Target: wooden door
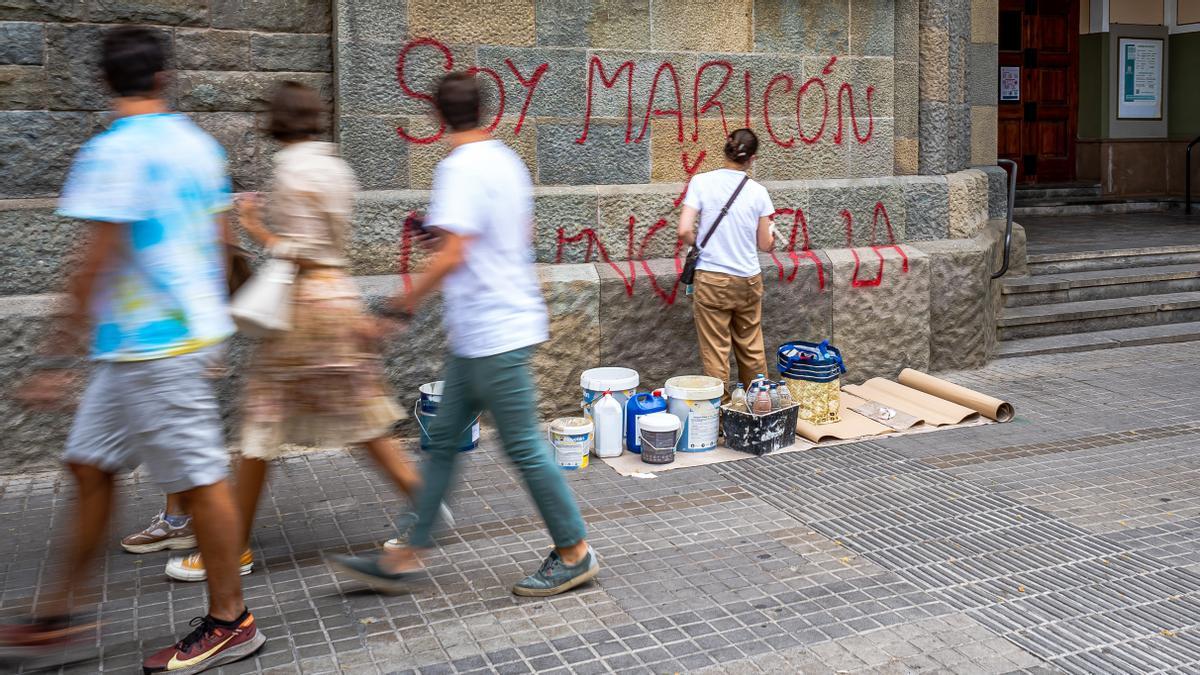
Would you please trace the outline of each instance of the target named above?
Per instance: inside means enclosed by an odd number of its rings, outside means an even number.
[[[1078,0],[1001,0],[999,16],[999,66],[1020,68],[1020,101],[998,101],[998,157],[1015,160],[1020,168],[1020,182],[1048,183],[1069,182],[1075,178],[1075,144],[1077,133],[1078,91]]]

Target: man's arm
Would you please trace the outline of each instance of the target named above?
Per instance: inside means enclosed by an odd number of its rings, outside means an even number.
[[[455,233],[439,230],[440,247],[430,260],[424,272],[416,277],[412,289],[405,295],[394,298],[390,304],[402,311],[410,314],[414,312],[431,292],[439,288],[443,280],[465,262],[466,248],[472,239]]]

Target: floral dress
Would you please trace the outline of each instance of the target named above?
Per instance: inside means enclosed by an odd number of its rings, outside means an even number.
[[[268,214],[279,241],[271,255],[303,262],[293,289],[292,330],[262,341],[249,366],[242,429],[242,455],[266,460],[279,455],[284,444],[328,448],[362,443],[387,435],[397,421],[406,417],[386,385],[379,353],[361,339],[359,329],[367,317],[358,289],[346,270],[345,246],[357,183],[349,166],[338,156],[333,143],[306,142],[289,145],[276,154],[273,192]]]

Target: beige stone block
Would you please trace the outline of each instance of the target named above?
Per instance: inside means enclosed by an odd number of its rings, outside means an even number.
[[[919,84],[920,100],[948,102],[949,84],[949,36],[946,29],[923,25],[920,31],[920,63]]]
[[[685,182],[688,178],[688,172],[684,167],[684,162],[693,174],[720,168],[724,159],[723,151],[726,135],[721,119],[700,119],[698,127],[693,127],[691,120],[685,120],[683,142],[678,139],[678,127],[674,119],[658,119],[651,123],[651,182]],[[698,139],[693,141],[693,128],[698,129]]]
[[[426,189],[431,188],[434,168],[449,153],[450,147],[442,140],[434,143],[424,144],[410,144],[408,148],[408,186],[414,189]],[[495,137],[510,147],[522,158],[532,177],[537,175],[536,139],[536,125],[532,118],[526,117],[519,135],[513,134],[518,117],[506,117],[501,120],[494,133]],[[429,117],[409,117],[407,121],[406,129],[416,136],[425,137],[437,130],[434,123]]]
[[[949,233],[952,238],[969,238],[975,236],[986,223],[988,219],[987,211],[988,189],[987,175],[981,171],[972,169],[947,174],[949,189]]]
[[[719,3],[708,0],[654,0],[651,10],[651,48],[655,50],[673,50],[711,52],[748,52],[753,50],[752,10],[753,0],[725,0]]]
[[[896,175],[914,175],[918,173],[919,148],[919,143],[917,139],[911,138],[897,138],[894,142],[895,146],[894,171]]]
[[[998,0],[971,0],[971,41],[977,43],[996,43],[998,39]]]
[[[972,106],[971,111],[971,164],[976,165],[990,165],[996,163],[997,155],[997,110],[995,106]]]
[[[451,3],[444,0],[408,0],[408,26],[410,35],[433,37],[445,43],[453,43],[532,46],[536,43],[534,0],[455,0]]]
[[[650,41],[650,2],[627,2],[623,0],[595,0],[591,2],[592,16],[588,23],[587,30],[592,48],[617,49],[644,49]]]
[[[578,414],[579,380],[583,371],[600,365],[600,282],[594,265],[581,264],[577,265],[539,265],[538,272],[549,315],[550,339],[535,350],[532,361],[535,383],[539,393],[540,413],[546,417]]]

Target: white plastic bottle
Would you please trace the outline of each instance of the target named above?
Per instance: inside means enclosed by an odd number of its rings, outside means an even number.
[[[610,458],[620,456],[623,450],[623,407],[612,395],[610,391],[606,391],[600,399],[594,404],[593,409],[595,448],[595,456],[602,458]]]

